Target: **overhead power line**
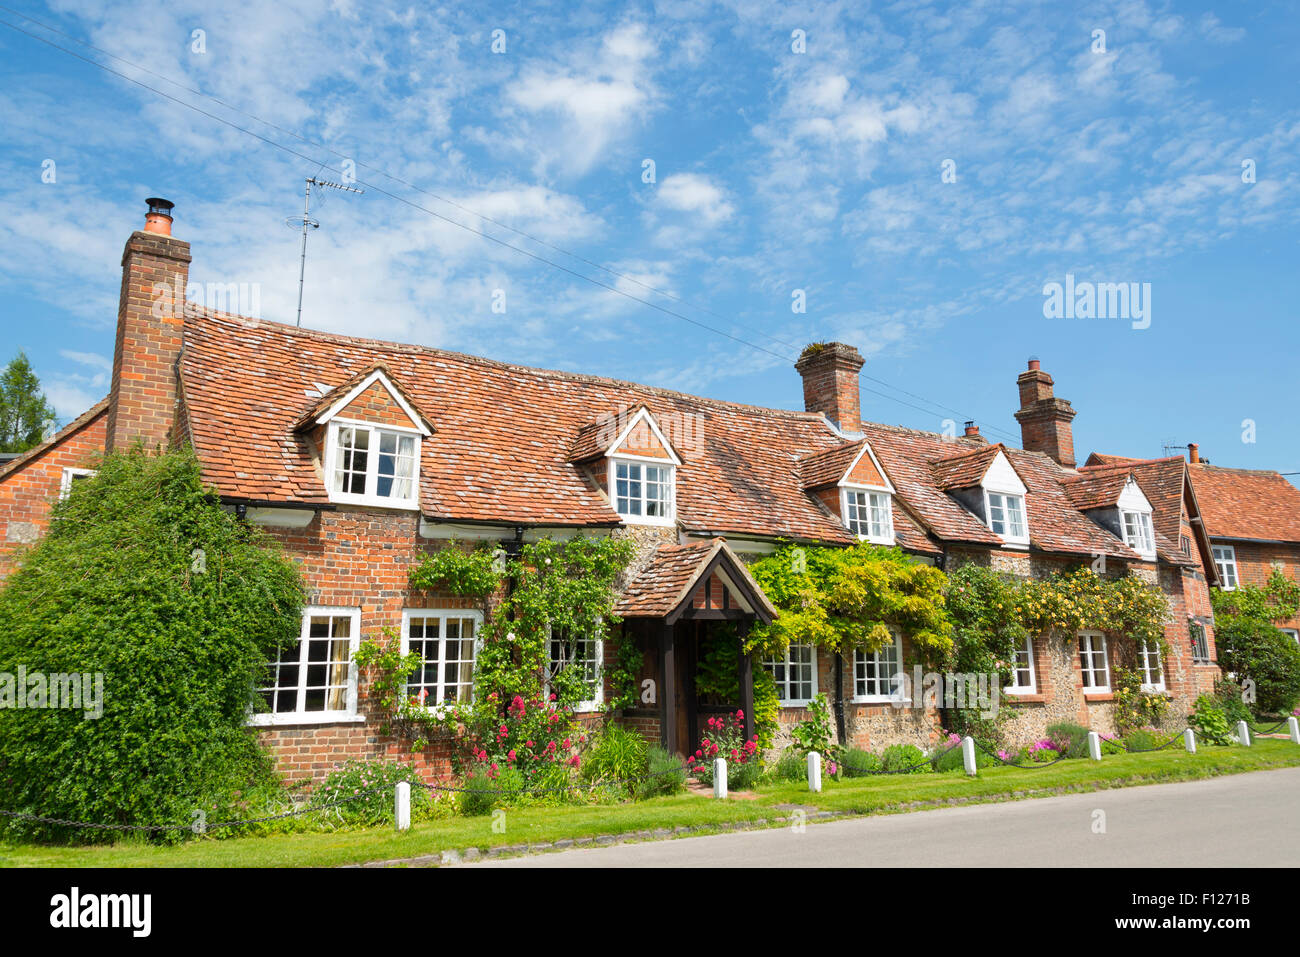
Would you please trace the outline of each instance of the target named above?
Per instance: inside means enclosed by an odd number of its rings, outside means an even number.
[[[458,221],[371,182],[364,182],[358,179],[358,183],[389,198],[593,285],[780,360],[791,362],[798,356],[785,355],[583,273],[468,224]],[[319,166],[325,165],[320,160],[160,89],[8,21],[0,20],[2,25],[236,131],[252,137],[271,147]],[[655,294],[721,318],[727,318],[712,310],[693,303],[480,213],[376,167],[353,160],[358,167],[371,170],[388,179],[576,260]],[[0,5],[0,9],[141,72],[205,99],[312,147],[322,149],[337,157],[353,159],[338,150],[300,135],[171,78],[121,57],[11,8]],[[872,376],[860,373],[861,377],[960,417],[973,418],[960,411]],[[932,417],[937,412],[872,389],[864,390]],[[985,424],[987,431],[1004,435],[1015,441],[1018,437],[1005,430]],[[757,329],[766,338],[790,348],[794,345]]]

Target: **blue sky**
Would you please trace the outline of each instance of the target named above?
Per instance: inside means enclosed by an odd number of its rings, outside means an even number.
[[[0,322],[3,357],[25,348],[65,421],[107,392],[123,241],[141,223],[146,195],[176,202],[176,235],[193,243],[192,281],[257,284],[263,318],[294,321],[299,238],[283,221],[301,210],[303,177],[342,178],[351,159],[365,196],[326,195],[309,245],[304,326],[423,343],[517,362],[603,374],[745,402],[798,409],[803,397],[791,361],[805,342],[839,339],[866,355],[863,404],[867,419],[929,429],[974,417],[991,438],[1017,441],[1015,376],[1035,354],[1076,408],[1076,450],[1148,455],[1195,440],[1215,464],[1300,471],[1297,407],[1300,106],[1296,98],[1300,21],[1294,6],[1121,3],[685,3],[636,5],[298,3],[64,2],[5,4],[70,36],[58,36],[0,9],[1,18],[312,157],[298,158],[0,25]],[[1075,280],[1151,284],[1150,320],[1045,318],[1043,285]],[[750,347],[589,283],[385,195],[380,189],[760,347]],[[794,290],[804,290],[806,312],[792,312]]]

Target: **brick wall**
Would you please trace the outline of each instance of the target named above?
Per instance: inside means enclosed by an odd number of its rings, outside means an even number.
[[[20,551],[46,531],[52,506],[59,496],[64,468],[93,468],[103,453],[106,439],[108,412],[104,409],[69,429],[49,447],[0,477],[0,582],[11,573]]]
[[[1274,566],[1281,565],[1283,573],[1300,582],[1300,544],[1256,543],[1215,539],[1213,543],[1217,545],[1230,545],[1234,548],[1236,556],[1238,581],[1240,585],[1265,586]],[[1300,630],[1300,616],[1277,622],[1278,626]]]

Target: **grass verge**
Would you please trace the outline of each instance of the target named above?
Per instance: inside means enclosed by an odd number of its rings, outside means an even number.
[[[824,793],[813,795],[801,783],[759,787],[755,798],[718,801],[694,795],[659,798],[628,805],[538,807],[508,810],[505,833],[493,833],[491,817],[458,817],[417,825],[403,835],[386,828],[326,833],[312,832],[221,840],[209,839],[172,847],[157,847],[132,838],[110,846],[58,847],[0,844],[0,866],[131,867],[246,867],[329,866],[416,857],[444,850],[545,843],[561,840],[690,826],[719,826],[765,819],[774,822],[784,814],[776,805],[795,804],[825,810],[856,813],[894,813],[953,803],[982,803],[1073,792],[1188,780],[1300,765],[1300,748],[1286,740],[1258,739],[1254,747],[1203,748],[1195,756],[1180,750],[1106,757],[1101,763],[1072,759],[1037,771],[1005,767],[983,769],[976,779],[958,773],[885,776],[826,782]]]

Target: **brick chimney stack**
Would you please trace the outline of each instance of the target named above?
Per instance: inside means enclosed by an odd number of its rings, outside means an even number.
[[[177,389],[176,363],[181,350],[186,289],[191,258],[189,243],[171,237],[173,203],[163,199],[150,197],[144,229],[135,231],[126,243],[122,259],[123,266],[107,428],[107,450],[123,449],[141,440],[147,448],[167,445],[176,415]]]
[[[964,437],[978,440],[987,444],[987,440],[982,435],[977,424],[972,420],[967,420],[964,425]]]
[[[859,373],[865,361],[857,349],[841,342],[813,343],[804,349],[794,366],[803,378],[805,410],[811,412],[821,412],[843,432],[861,432],[861,419]]]
[[[1017,377],[1021,408],[1014,414],[1021,426],[1023,447],[1027,450],[1043,452],[1065,467],[1072,468],[1076,465],[1074,452],[1071,421],[1077,413],[1068,401],[1054,397],[1052,376],[1041,370],[1039,359],[1030,359],[1027,370]]]

